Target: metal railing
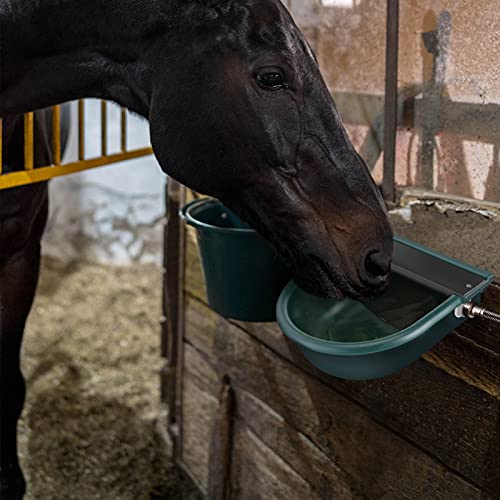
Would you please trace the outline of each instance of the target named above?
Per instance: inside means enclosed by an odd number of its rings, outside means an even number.
[[[53,164],[38,167],[34,167],[34,112],[24,114],[24,164],[23,169],[9,173],[2,172],[3,163],[2,122],[0,117],[0,190],[45,181],[57,177],[149,155],[153,152],[151,147],[146,147],[128,150],[127,145],[127,113],[125,109],[121,108],[120,125],[121,131],[120,152],[108,154],[108,117],[106,101],[101,101],[101,155],[94,158],[85,159],[85,111],[84,100],[78,100],[78,160],[62,164],[61,155],[61,109],[59,105],[53,107],[52,122],[52,150]]]

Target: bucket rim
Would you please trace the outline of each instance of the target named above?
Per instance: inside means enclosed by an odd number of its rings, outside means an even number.
[[[200,221],[193,216],[191,212],[195,209],[202,205],[215,204],[224,206],[221,201],[214,198],[203,197],[205,198],[196,199],[184,205],[179,212],[179,215],[190,225],[197,229],[204,229],[213,232],[217,232],[226,234],[257,235],[258,233],[254,230],[250,228],[228,228],[217,226]]]
[[[292,279],[280,295],[276,307],[276,315],[278,324],[285,335],[303,347],[313,352],[334,356],[365,356],[394,349],[409,343],[426,334],[437,324],[453,312],[456,307],[465,302],[461,297],[454,295],[448,297],[432,310],[407,327],[400,330],[386,337],[367,341],[353,342],[340,342],[321,339],[314,337],[297,326],[290,316],[289,309],[289,302],[292,295],[299,288]]]

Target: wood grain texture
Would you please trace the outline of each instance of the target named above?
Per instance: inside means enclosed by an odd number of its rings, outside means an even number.
[[[378,422],[363,408],[321,381],[290,363],[238,327],[220,318],[207,307],[196,300],[188,300],[186,314],[186,341],[193,346],[201,361],[198,366],[210,365],[212,370],[219,374],[229,374],[237,394],[243,390],[264,403],[286,422],[287,426],[304,435],[348,477],[351,488],[365,498],[414,498],[453,499],[491,498],[468,481],[460,477],[439,461],[408,442],[406,438],[390,431]],[[289,457],[290,451],[282,451],[279,458]],[[191,358],[195,357],[192,348],[185,347]],[[291,440],[286,447],[294,447]],[[254,423],[254,431],[259,430]]]
[[[375,421],[424,450],[475,484],[494,494],[500,490],[500,407],[499,403],[500,365],[498,346],[500,331],[497,327],[481,320],[467,322],[458,330],[447,337],[415,364],[393,376],[374,381],[360,382],[344,381],[321,373],[306,361],[296,346],[285,338],[276,324],[235,323],[262,344],[316,379],[316,383],[323,383],[360,405]],[[188,294],[206,302],[203,278],[195,239],[188,238],[186,262],[190,270],[186,285]],[[209,351],[216,349],[216,336],[204,336],[205,329],[216,330],[224,320],[214,314],[205,317],[205,323],[197,326],[203,338],[199,343]],[[494,285],[483,295],[483,305],[500,310],[500,286]]]
[[[302,477],[307,479],[317,496],[323,499],[355,499],[362,498],[352,488],[350,477],[338,467],[334,460],[322,451],[306,436],[301,432],[291,427],[284,418],[274,411],[264,402],[240,388],[237,393],[238,418],[248,429],[271,449],[297,473]]]
[[[495,471],[500,471],[500,455],[493,450],[500,449],[500,401],[491,395],[438,368],[424,359],[419,360],[410,367],[383,379],[362,382],[342,380],[322,373],[307,362],[295,344],[287,340],[275,325],[238,324],[266,346],[304,371],[362,406],[372,418],[398,434],[402,435],[478,485],[493,492],[500,488],[500,479]],[[440,350],[434,348],[432,355],[439,356]]]
[[[185,192],[184,187],[174,180],[170,178],[165,190],[166,212],[166,222],[164,226],[164,249],[162,311],[163,317],[161,347],[162,355],[166,360],[161,374],[162,390],[162,400],[167,406],[167,427],[173,443],[173,456],[179,458],[182,454],[182,446],[183,420],[181,412],[182,408],[180,402],[182,398],[183,329],[184,307],[185,234],[184,225],[179,215],[179,209],[183,203]]]
[[[203,302],[208,303],[207,298],[204,277],[196,237],[196,233],[194,228],[190,226],[186,226],[185,271],[185,281],[186,289],[189,293]]]
[[[292,428],[276,413],[263,402],[243,390],[237,390],[236,437],[234,441],[232,483],[234,491],[230,498],[282,498],[283,493],[290,500],[299,500],[316,498],[345,500],[361,498],[351,490],[349,477],[341,471],[331,459],[317,448],[306,436]],[[215,372],[207,363],[204,355],[186,343],[186,361],[185,370],[186,386],[201,403],[190,407],[190,411],[184,411],[185,418],[195,425],[205,418],[200,414],[206,410],[202,402],[216,397]],[[211,445],[206,441],[208,433],[191,432],[192,425],[187,425],[185,435],[190,441],[183,448],[190,453],[184,457],[184,465],[192,478],[205,490],[205,468],[198,466],[207,462],[206,449]],[[210,454],[208,484],[212,483],[213,488],[217,482],[220,489],[224,487],[223,477],[217,476],[211,462],[213,454]],[[207,498],[212,498],[212,492],[209,485]],[[217,422],[217,410],[213,416]],[[309,496],[303,497],[305,491]]]
[[[223,377],[219,397],[219,405],[215,416],[210,444],[210,456],[208,486],[208,500],[231,500],[232,496],[231,491],[231,479],[233,435],[234,411],[234,394],[228,377]]]
[[[218,402],[215,392],[218,385],[217,375],[207,362],[187,348],[184,353],[185,363],[183,378],[182,406],[183,416],[182,456],[180,458],[189,475],[195,482],[202,493],[207,494],[209,473],[211,432],[218,407]]]
[[[242,425],[237,425],[235,439],[235,464],[233,474],[234,478],[233,482],[234,500],[321,500],[309,482],[299,475],[250,430]]]

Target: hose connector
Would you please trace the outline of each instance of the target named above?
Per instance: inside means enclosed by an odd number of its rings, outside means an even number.
[[[469,302],[459,306],[455,309],[455,316],[458,318],[462,318],[464,317],[472,319],[478,317],[484,318],[497,323],[500,323],[500,314],[490,311],[471,302]]]

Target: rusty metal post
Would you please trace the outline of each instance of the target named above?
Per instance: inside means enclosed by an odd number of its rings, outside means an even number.
[[[52,143],[53,163],[58,166],[61,165],[61,105],[57,105],[53,106],[52,123]]]
[[[85,159],[85,102],[81,98],[78,102],[78,147],[79,151],[78,155],[78,159],[82,161]]]
[[[396,150],[396,139],[398,120],[398,77],[399,29],[399,0],[387,0],[386,50],[386,66],[385,99],[384,138],[384,156],[383,173],[382,192],[385,200],[391,203],[395,201],[395,172]]]
[[[3,170],[3,120],[4,119],[0,118],[0,175],[2,174]]]
[[[107,107],[107,103],[105,100],[101,100],[101,152],[102,156],[108,156],[108,146],[107,142],[108,128],[108,122],[107,115],[108,117]]]
[[[451,14],[447,11],[441,11],[438,17],[436,29],[422,34],[425,49],[433,56],[431,81],[425,86],[422,98],[422,104],[416,117],[416,121],[421,127],[421,146],[420,159],[421,181],[422,189],[434,190],[434,154],[436,147],[436,136],[442,128],[442,117],[448,55],[452,24]]]
[[[24,170],[33,170],[34,166],[34,112],[29,112],[24,115]]]
[[[162,355],[165,359],[161,376],[161,388],[162,402],[168,407],[168,414],[167,427],[173,443],[173,450],[174,458],[180,458],[182,449],[182,420],[181,416],[182,362],[184,324],[184,227],[179,215],[179,211],[184,199],[184,187],[172,179],[168,179],[165,192],[166,200],[166,219],[164,231],[164,253],[163,298],[162,302],[163,318],[161,326],[162,334]]]
[[[127,112],[126,108],[121,108],[121,150],[122,152],[126,152],[127,148]]]

